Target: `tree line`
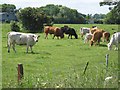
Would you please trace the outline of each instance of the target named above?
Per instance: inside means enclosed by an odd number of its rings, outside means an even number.
[[[16,10],[16,6],[12,4],[4,4],[0,5],[2,9],[2,12],[15,12],[17,16],[20,23],[22,23],[22,27],[26,30],[29,30],[31,32],[39,32],[37,31],[41,32],[43,31],[43,27],[46,25],[53,25],[54,23],[57,24],[84,24],[89,23],[88,21],[92,18],[94,19],[94,23],[99,23],[103,24],[101,23],[114,24],[119,24],[120,22],[120,10],[119,12],[120,8],[119,9],[120,5],[120,2],[118,2],[114,4],[115,5],[113,9],[111,9],[111,10],[108,14],[104,15],[106,14],[96,14],[92,16],[91,14],[86,15],[78,12],[76,9],[72,9],[65,6],[60,5],[48,4],[48,5],[36,8],[29,7],[22,9],[20,9]],[[108,4],[109,3],[100,2],[100,6],[107,5],[108,5]],[[113,4],[109,4],[110,5],[112,5]]]

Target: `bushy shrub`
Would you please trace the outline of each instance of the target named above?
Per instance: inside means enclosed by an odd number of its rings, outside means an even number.
[[[11,31],[19,32],[20,30],[20,28],[18,24],[16,23],[18,22],[13,21],[12,20],[10,24],[11,26]]]
[[[24,29],[29,31],[30,32],[39,32],[43,31],[44,26],[43,25],[44,23],[48,23],[50,21],[49,18],[50,17],[47,17],[44,13],[38,12],[36,8],[33,8],[29,7],[27,8],[21,9],[18,13],[17,15],[19,20],[20,20]]]

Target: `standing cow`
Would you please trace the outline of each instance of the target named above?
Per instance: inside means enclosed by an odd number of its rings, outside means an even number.
[[[33,53],[32,48],[34,44],[35,46],[36,41],[37,43],[38,41],[39,36],[34,34],[28,33],[14,32],[9,32],[7,35],[8,39],[7,43],[8,49],[8,53],[10,53],[10,49],[11,45],[14,51],[15,52],[16,52],[15,45],[15,44],[20,45],[27,45],[27,49],[26,51],[28,54],[28,50],[30,46],[31,52],[32,53]]]
[[[110,42],[106,45],[108,46],[108,50],[111,50],[112,49],[112,45],[115,45],[116,46],[114,50],[118,50],[119,45],[118,45],[120,42],[120,32],[118,32],[114,33],[111,37]]]
[[[80,30],[81,38],[83,38],[83,37],[86,33],[90,33],[90,28],[85,27],[81,27]]]

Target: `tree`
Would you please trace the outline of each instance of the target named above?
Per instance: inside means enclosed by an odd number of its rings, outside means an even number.
[[[74,9],[71,9],[65,6],[59,5],[49,4],[43,7],[38,8],[38,11],[43,13],[48,16],[52,17],[54,21],[52,22],[57,23],[85,23],[85,15],[84,15],[80,13],[78,13],[78,11]]]
[[[114,1],[112,2],[100,2],[100,6],[106,5],[113,6],[114,4],[113,10],[111,7],[110,11],[111,10],[107,15],[107,18],[105,20],[106,23],[113,24],[120,24],[120,1]]]
[[[42,32],[43,30],[43,26],[44,28],[43,24],[46,23],[50,22],[50,18],[45,15],[45,14],[38,12],[36,8],[26,7],[28,8],[21,9],[17,15],[22,24],[23,28],[30,31],[31,32]]]
[[[1,5],[0,5],[2,12],[14,12],[16,8],[16,6],[12,4],[3,4]]]

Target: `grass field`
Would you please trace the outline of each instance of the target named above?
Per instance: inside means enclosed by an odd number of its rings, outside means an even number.
[[[80,27],[90,27],[93,25],[91,24],[69,24],[69,26],[75,28],[77,31],[78,36],[79,34],[79,39],[67,39],[66,35],[64,39],[52,39],[51,35],[48,36],[48,39],[44,39],[44,33],[39,33],[41,37],[40,36],[39,41],[33,48],[34,54],[28,53],[29,54],[24,53],[26,52],[26,47],[24,46],[16,46],[17,53],[14,53],[12,49],[11,48],[11,53],[9,53],[8,54],[6,45],[7,39],[6,35],[10,30],[10,25],[8,24],[3,24],[2,27],[2,87],[5,88],[37,88],[67,88],[117,88],[118,86],[118,51],[113,51],[115,50],[108,51],[107,49],[106,42],[101,42],[101,46],[94,46],[90,47],[89,44],[84,44],[82,39],[80,38],[79,31]],[[24,79],[22,80],[22,84],[18,85],[17,78],[17,70],[16,68],[18,63],[22,63],[24,67]],[[111,34],[116,31],[118,31],[118,26],[116,25],[103,25],[97,24],[98,27],[110,32]],[[109,61],[108,70],[106,73],[106,64],[105,55],[109,53]],[[89,64],[85,75],[83,75],[84,67],[85,69],[86,64],[89,60]],[[105,82],[105,78],[108,76],[114,76],[112,77],[114,78],[107,82]],[[59,27],[64,26],[61,24],[54,25]]]

